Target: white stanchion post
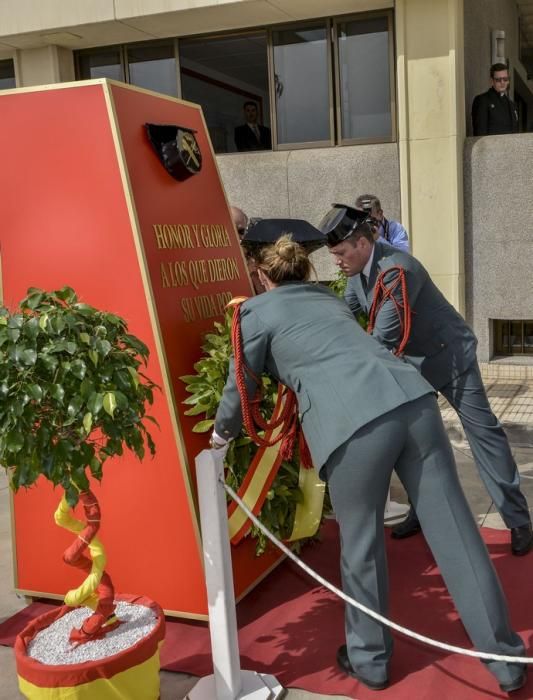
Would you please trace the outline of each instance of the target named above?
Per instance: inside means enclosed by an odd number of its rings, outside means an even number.
[[[204,450],[196,458],[198,492],[208,604],[209,624],[214,672],[212,676],[202,678],[187,696],[189,700],[274,700],[282,695],[284,691],[274,677],[250,671],[241,671],[240,666],[232,568],[228,528],[226,496],[223,487],[223,450]]]

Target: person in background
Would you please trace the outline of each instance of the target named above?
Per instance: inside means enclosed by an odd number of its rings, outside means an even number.
[[[242,240],[248,229],[249,225],[249,221],[248,217],[244,211],[238,207],[230,206],[230,212],[233,224],[239,236],[242,246]],[[261,294],[264,290],[259,280],[253,258],[247,254],[246,249],[244,251],[247,267],[255,294]]]
[[[488,91],[475,97],[472,106],[473,136],[507,134],[519,132],[519,120],[517,108],[508,95],[508,90],[510,81],[508,67],[503,63],[494,63],[490,69],[491,86]]]
[[[396,353],[403,344],[402,357],[419,369],[423,377],[446,398],[457,413],[464,430],[480,475],[500,515],[511,532],[511,552],[518,556],[527,554],[533,547],[533,533],[528,504],[520,488],[520,476],[504,430],[491,408],[486,394],[476,356],[477,339],[465,321],[434,284],[427,271],[416,258],[385,243],[375,241],[366,213],[343,205],[334,205],[319,227],[324,233],[335,224],[345,235],[328,238],[328,246],[335,263],[348,278],[345,298],[355,317],[362,310],[368,314],[373,302],[378,280],[393,292],[377,310],[371,335],[389,350]],[[420,532],[421,522],[413,505],[407,519],[393,530],[392,536],[398,540]],[[404,337],[406,323],[400,316],[407,302],[411,308],[411,326],[408,338]],[[403,284],[406,290],[406,300],[403,295]]]
[[[368,194],[361,195],[356,199],[355,208],[366,212],[376,221],[375,234],[375,239],[385,242],[397,248],[406,252],[410,252],[410,246],[407,232],[401,223],[393,220],[388,220],[384,215],[380,200],[376,195]]]
[[[234,206],[230,206],[230,213],[233,224],[241,240],[246,231],[248,226],[248,217],[245,212],[241,209]]]
[[[257,251],[257,270],[266,292],[243,302],[238,311],[234,352],[210,441],[211,449],[225,449],[228,442],[239,434],[246,405],[255,399],[264,372],[293,391],[296,397],[299,422],[319,477],[327,482],[340,531],[342,583],[345,594],[386,616],[388,612],[388,580],[383,523],[383,513],[392,470],[396,470],[418,512],[427,539],[467,631],[478,650],[515,656],[525,653],[522,640],[511,628],[502,588],[458,480],[453,453],[442,422],[434,390],[411,365],[400,360],[361,329],[345,303],[325,287],[309,282],[312,266],[305,251],[287,235]],[[393,640],[390,629],[347,605],[345,617],[345,643],[337,650],[337,663],[342,671],[375,691],[388,687]],[[518,690],[527,682],[523,664],[488,661],[485,666],[495,675],[503,692]]]
[[[245,123],[235,128],[234,133],[234,139],[236,147],[238,151],[247,151],[268,150],[272,149],[270,129],[258,123],[258,108],[256,103],[252,101],[246,101],[243,105]]]

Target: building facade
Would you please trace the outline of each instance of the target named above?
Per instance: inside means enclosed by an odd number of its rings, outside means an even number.
[[[533,285],[528,258],[533,254],[530,152],[533,146],[533,88],[530,43],[533,31],[526,0],[331,0],[122,0],[68,1],[28,0],[0,5],[0,89],[100,77],[114,78],[202,104],[229,200],[254,216],[302,217],[316,224],[334,201],[353,203],[358,193],[377,193],[388,218],[401,220],[410,234],[413,253],[422,260],[441,289],[473,325],[480,340],[480,360],[487,361],[495,355],[533,355]],[[520,112],[520,135],[471,138],[470,109],[473,97],[489,87],[489,67],[496,57],[509,63],[512,94]],[[262,128],[261,144],[249,148],[243,105],[253,104]],[[334,272],[326,251],[315,259],[321,279],[329,279]]]

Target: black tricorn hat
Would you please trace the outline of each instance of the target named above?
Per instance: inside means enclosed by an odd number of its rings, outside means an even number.
[[[306,221],[301,219],[261,219],[252,221],[241,240],[242,245],[250,251],[274,243],[282,236],[286,234],[290,234],[293,240],[303,246],[308,253],[316,250],[326,244],[326,236],[319,230]]]
[[[375,220],[370,216],[368,211],[358,209],[348,205],[337,203],[333,203],[332,208],[323,218],[318,227],[325,235],[327,239],[327,245],[331,247],[336,245],[347,239],[362,223],[375,223]]]

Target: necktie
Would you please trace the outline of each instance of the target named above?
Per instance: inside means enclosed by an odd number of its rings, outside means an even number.
[[[360,277],[364,293],[367,294],[368,286],[368,281],[366,275],[364,275],[361,271],[360,276]]]

